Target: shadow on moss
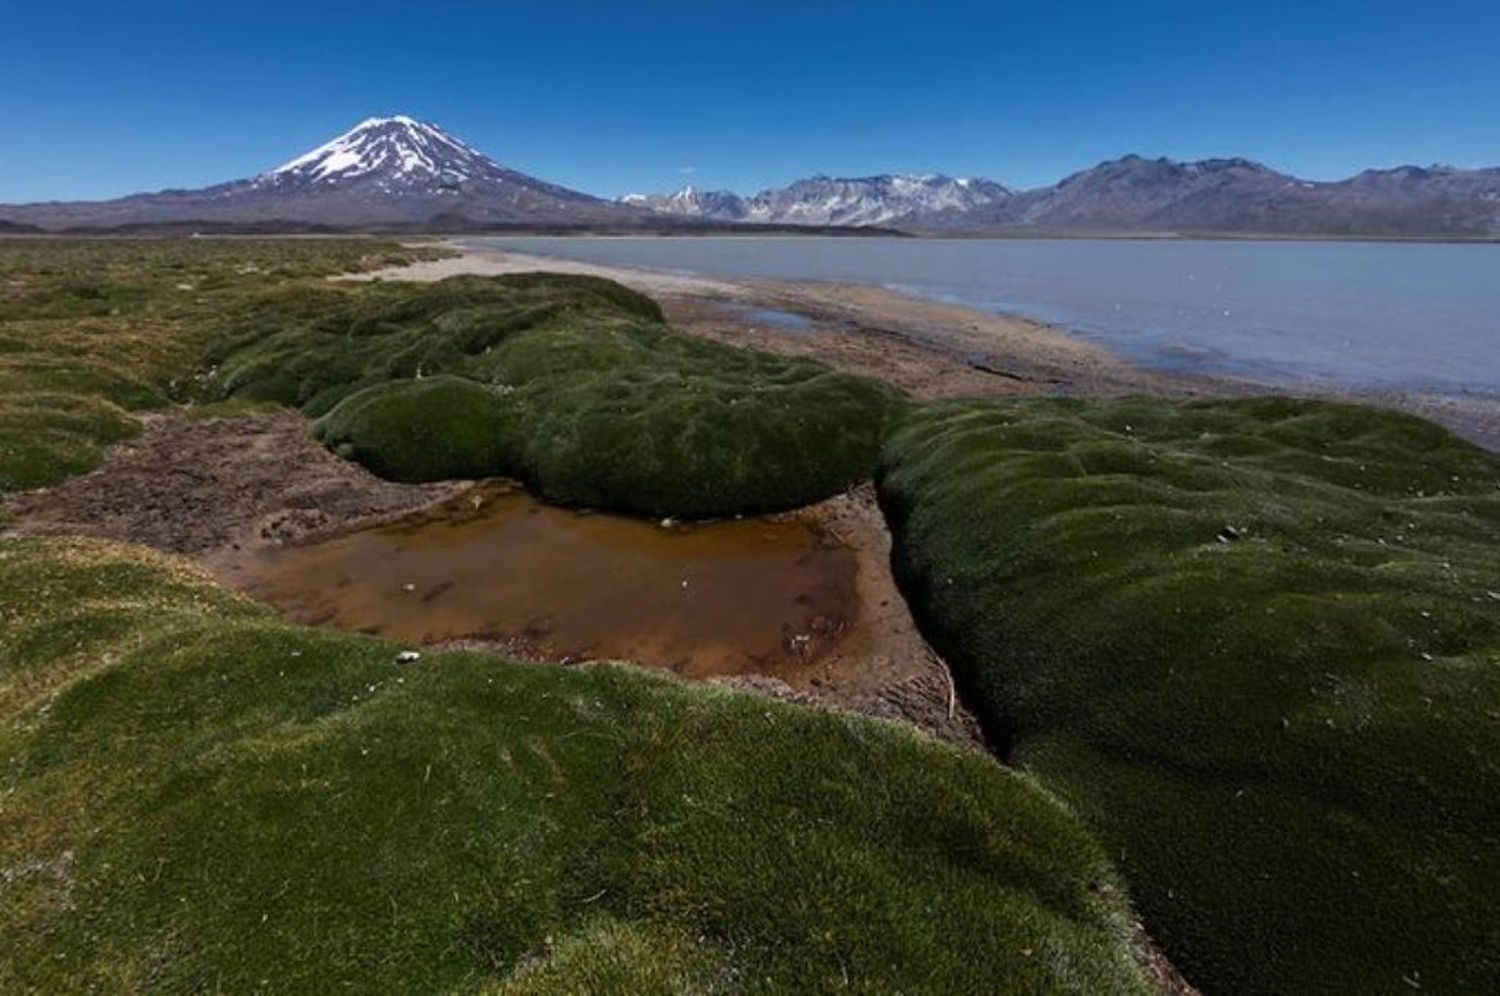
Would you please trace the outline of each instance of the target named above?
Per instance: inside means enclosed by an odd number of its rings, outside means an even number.
[[[1389,992],[1412,986],[1443,992],[1500,990],[1500,560],[1500,460],[1419,419],[1364,408],[1280,399],[1183,402],[1125,398],[1111,401],[952,402],[929,405],[895,433],[884,455],[879,491],[897,536],[897,571],[929,635],[966,683],[968,698],[1014,759],[1075,802],[1115,846],[1153,932],[1188,976],[1211,992]]]

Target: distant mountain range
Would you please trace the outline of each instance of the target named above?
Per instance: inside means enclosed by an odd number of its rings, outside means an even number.
[[[1076,173],[1051,186],[1020,191],[983,178],[956,178],[937,173],[841,178],[817,176],[749,196],[689,187],[672,194],[635,194],[611,202],[504,167],[436,126],[398,115],[367,119],[344,134],[266,173],[197,190],[168,190],[105,201],[0,205],[0,232],[121,229],[170,226],[238,226],[260,231],[387,228],[470,230],[508,226],[689,230],[713,226],[815,226],[843,230],[867,225],[943,234],[1182,234],[1500,238],[1500,168],[1466,170],[1440,166],[1369,170],[1342,181],[1305,181],[1242,158],[1188,162],[1127,156]]]
[[[917,232],[1094,234],[1165,233],[1486,237],[1500,237],[1500,169],[1464,170],[1440,166],[1370,170],[1345,180],[1326,182],[1305,181],[1243,158],[1180,162],[1131,155],[1078,172],[1051,186],[1021,191],[988,180],[929,174],[841,178],[817,177],[743,198],[728,191],[700,191],[690,187],[672,195],[630,195],[621,203],[694,218],[761,223],[879,224]]]
[[[883,175],[864,178],[813,177],[745,198],[728,191],[701,191],[692,186],[668,195],[628,195],[620,200],[623,204],[681,216],[740,222],[853,226],[884,225],[904,219],[950,213],[956,216],[971,213],[1009,199],[1015,193],[1001,184],[981,179],[957,178],[933,173]]]

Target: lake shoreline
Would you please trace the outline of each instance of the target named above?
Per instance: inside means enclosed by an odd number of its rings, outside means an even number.
[[[669,320],[685,330],[733,344],[822,360],[835,368],[883,379],[922,399],[941,397],[1104,396],[1138,393],[1180,397],[1276,394],[1372,405],[1425,417],[1488,449],[1500,450],[1500,397],[1470,392],[1342,384],[1326,379],[1274,381],[1217,373],[1159,369],[1133,360],[1064,325],[922,297],[878,285],[831,281],[712,277],[642,267],[611,265],[453,243],[443,243],[455,256],[349,277],[355,279],[432,281],[459,274],[493,275],[548,270],[609,278],[659,299]],[[808,328],[788,328],[754,318],[753,308],[806,317]]]

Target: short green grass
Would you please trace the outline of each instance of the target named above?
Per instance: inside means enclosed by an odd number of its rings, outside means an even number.
[[[735,692],[690,687],[629,668],[520,665],[496,656],[445,653],[398,665],[395,645],[374,638],[295,627],[222,590],[183,561],[131,547],[84,539],[0,540],[0,991],[431,992],[864,992],[1141,993],[1147,989],[1131,952],[1123,896],[1108,861],[1081,825],[1027,777],[888,723],[798,709]]]
[[[159,240],[0,239],[0,499],[10,492],[48,485],[95,467],[107,447],[138,432],[137,414],[195,396],[199,355],[209,331],[241,297],[267,287],[314,281],[339,272],[372,268],[437,254],[369,240]]]
[[[884,456],[879,491],[897,537],[897,572],[929,636],[956,669],[971,701],[1011,759],[1072,800],[1117,855],[1153,933],[1188,976],[1209,992],[1500,992],[1500,460],[1423,421],[1371,409],[1282,399],[1170,401],[1137,398],[1107,401],[950,402],[926,406],[893,436]]]
[[[875,381],[834,372],[822,364],[725,346],[668,328],[653,301],[607,280],[554,274],[525,274],[495,278],[455,277],[432,285],[384,284],[275,293],[246,306],[209,347],[208,357],[223,395],[291,403],[322,419],[317,430],[325,443],[385,476],[409,482],[463,476],[518,476],[547,500],[643,514],[701,518],[784,509],[823,499],[871,475],[882,438],[906,404],[896,390]],[[484,384],[485,394],[447,380],[435,386],[420,383],[437,375]]]

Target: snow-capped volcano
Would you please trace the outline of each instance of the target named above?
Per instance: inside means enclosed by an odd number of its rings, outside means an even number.
[[[477,177],[507,172],[495,162],[439,128],[404,115],[384,118],[374,117],[362,121],[351,130],[257,178],[262,184],[303,185],[320,183],[334,185],[378,174],[384,180],[408,186],[436,183],[458,184]]]
[[[262,174],[198,190],[174,190],[134,195],[113,201],[35,204],[0,209],[3,219],[54,229],[79,226],[108,227],[173,223],[268,224],[290,223],[350,227],[439,223],[447,225],[508,223],[536,225],[634,223],[647,212],[548,183],[500,164],[437,126],[405,115],[368,118],[337,137]]]

